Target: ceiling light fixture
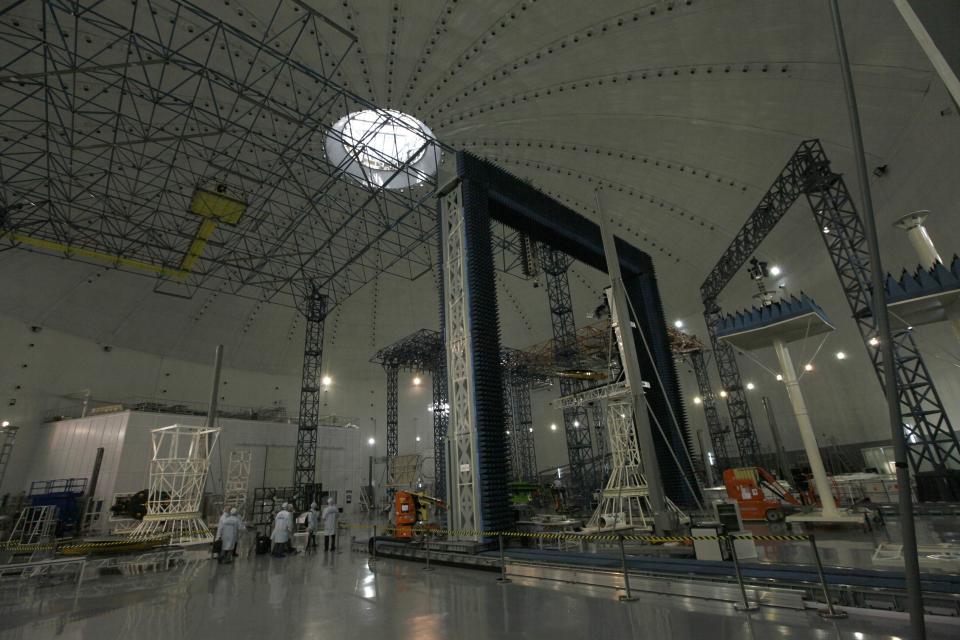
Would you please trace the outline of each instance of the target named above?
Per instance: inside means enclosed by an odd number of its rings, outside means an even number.
[[[847,356],[844,351],[838,351],[835,355],[835,357],[839,360],[844,360],[848,357]]]
[[[754,390],[755,388],[755,384],[751,382],[748,382],[746,385],[746,389],[749,390]]]
[[[322,380],[321,381],[324,386],[330,386],[332,383],[332,378],[329,376],[323,376]]]
[[[718,393],[721,398],[725,398],[728,396],[728,392],[726,390],[722,390]]]
[[[780,267],[775,265],[770,267],[769,271],[770,275],[775,277],[781,275],[782,271]]]
[[[675,320],[674,325],[676,329],[681,329],[684,327],[684,323],[682,320],[678,319],[679,320]]]
[[[702,403],[702,399],[698,396],[693,398],[693,403],[697,405],[699,405]]]
[[[421,378],[418,376],[413,378],[412,382],[415,386],[419,386],[421,383]]]
[[[804,370],[808,372],[815,370],[814,369],[814,367],[812,363],[807,363],[806,365],[805,363]]]
[[[551,424],[550,427],[551,431],[557,431],[557,425],[555,424]]]
[[[373,446],[375,445],[375,441],[376,442],[374,437],[370,437],[368,440],[368,445]]]

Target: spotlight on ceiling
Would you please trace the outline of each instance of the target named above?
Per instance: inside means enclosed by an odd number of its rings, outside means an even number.
[[[835,357],[839,360],[844,360],[848,357],[847,356],[844,351],[838,351],[835,355]]]
[[[773,265],[775,266],[770,267],[769,271],[770,275],[776,277],[782,274],[782,270],[779,266]]]
[[[533,433],[534,429],[531,427],[529,427],[528,430],[531,433]]]
[[[875,347],[879,345],[881,343],[880,342],[879,338],[875,337],[871,337],[868,341],[870,345]]]
[[[508,437],[511,433],[511,431],[509,430],[505,430],[505,435],[508,435]]]
[[[417,442],[421,442],[421,438],[418,434],[415,438],[416,443]]]
[[[693,398],[693,403],[697,405],[699,405],[702,403],[702,399],[698,396]]]
[[[813,371],[814,367],[812,363],[808,363],[804,365],[804,370],[808,372]]]
[[[374,437],[370,437],[368,440],[368,444],[369,446],[373,446],[375,445],[376,441]]]
[[[675,329],[682,329],[684,326],[684,322],[679,319],[674,322]]]
[[[729,395],[728,394],[726,390],[722,390],[718,393],[721,398],[725,398]]]
[[[781,374],[777,374],[776,376],[776,380],[778,381],[782,381],[783,380],[783,376]]]
[[[573,426],[576,427],[580,427],[580,422],[577,420],[576,419],[573,423]]]
[[[746,385],[746,389],[749,390],[754,390],[755,388],[755,384],[751,382],[748,382]]]
[[[10,426],[10,422],[5,420],[0,423],[0,426],[5,427],[6,427]]]
[[[415,386],[419,386],[421,383],[421,378],[418,376],[413,378],[412,382]]]
[[[555,423],[550,425],[550,430],[553,431],[557,431],[557,426]]]
[[[324,386],[330,386],[332,383],[332,378],[329,376],[323,376],[322,380],[321,381]]]

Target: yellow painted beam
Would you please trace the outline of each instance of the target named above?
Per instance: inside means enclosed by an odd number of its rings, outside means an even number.
[[[201,223],[188,251],[181,263],[180,270],[185,273],[190,271],[201,255],[206,245],[216,228],[218,221],[214,218],[205,218]]]
[[[175,277],[183,277],[187,275],[185,271],[130,258],[126,258],[95,250],[82,247],[76,247],[61,242],[38,238],[21,234],[7,232],[0,235],[0,237],[9,237],[12,241],[44,250],[63,253],[69,256],[76,256],[105,262],[118,266],[149,271],[163,275]]]

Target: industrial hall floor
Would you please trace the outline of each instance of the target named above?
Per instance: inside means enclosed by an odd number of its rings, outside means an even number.
[[[0,639],[160,640],[206,638],[298,640],[304,638],[455,640],[501,638],[565,640],[573,638],[651,638],[738,639],[799,638],[875,640],[907,637],[905,619],[855,614],[843,621],[826,621],[813,612],[766,608],[750,614],[737,611],[729,604],[642,593],[636,602],[620,603],[611,590],[536,581],[498,584],[495,573],[439,566],[427,573],[417,563],[379,558],[371,572],[366,554],[344,550],[339,553],[300,554],[277,560],[268,556],[243,556],[232,565],[219,566],[204,554],[193,554],[194,560],[170,572],[125,576],[106,576],[87,581],[78,591],[73,585],[0,590]],[[929,638],[958,638],[956,625],[930,625]]]

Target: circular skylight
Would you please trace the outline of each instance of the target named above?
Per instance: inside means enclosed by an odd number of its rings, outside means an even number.
[[[433,143],[435,139],[429,128],[417,119],[397,111],[380,109],[358,111],[345,116],[335,123],[327,138],[326,149],[328,160],[337,167],[367,186],[378,188],[400,189],[420,184],[436,173],[439,150]]]

